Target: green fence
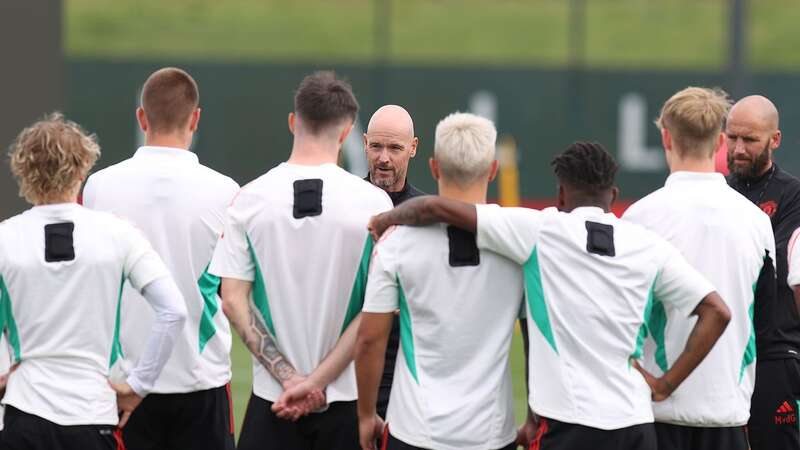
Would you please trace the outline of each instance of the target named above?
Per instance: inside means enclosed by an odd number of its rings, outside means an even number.
[[[662,185],[666,172],[658,132],[652,122],[664,100],[677,90],[690,85],[725,86],[727,82],[721,73],[622,71],[585,71],[485,68],[380,67],[347,65],[332,68],[350,80],[361,104],[360,123],[365,125],[370,115],[380,104],[395,103],[405,106],[413,116],[421,148],[408,173],[413,183],[432,193],[435,187],[427,171],[426,159],[432,154],[434,129],[438,120],[454,110],[477,110],[495,118],[500,136],[512,135],[518,144],[521,197],[528,200],[552,197],[555,183],[548,164],[553,155],[575,140],[595,140],[604,144],[619,158],[622,168],[619,178],[623,198],[635,199]],[[200,86],[203,112],[194,149],[204,163],[245,183],[287,158],[292,140],[286,126],[294,89],[305,74],[324,67],[284,64],[188,64],[183,66],[194,75]],[[73,59],[66,62],[66,114],[99,136],[103,154],[98,167],[105,167],[131,155],[140,139],[134,115],[139,87],[148,74],[159,67],[159,63],[127,63]],[[800,156],[795,151],[800,133],[800,93],[794,88],[800,81],[800,76],[792,74],[758,74],[751,77],[749,90],[772,97],[782,114],[783,146],[776,157],[789,171],[800,173]],[[0,215],[7,216],[19,209],[8,200],[16,193],[0,193]]]

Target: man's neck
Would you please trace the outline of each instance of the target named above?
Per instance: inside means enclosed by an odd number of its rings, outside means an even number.
[[[188,139],[184,136],[179,136],[176,134],[160,135],[162,134],[147,134],[145,140],[145,146],[167,147],[186,150],[190,147],[191,141],[191,135]]]
[[[488,186],[484,183],[477,183],[464,188],[445,182],[440,179],[438,185],[438,191],[440,196],[473,204],[486,204],[486,199]]]
[[[314,166],[326,164],[336,164],[338,161],[338,148],[337,144],[308,138],[295,138],[290,156],[287,162],[293,164]]]
[[[715,172],[715,162],[713,158],[701,159],[679,158],[675,158],[669,163],[671,173],[680,172],[691,172],[708,173]]]

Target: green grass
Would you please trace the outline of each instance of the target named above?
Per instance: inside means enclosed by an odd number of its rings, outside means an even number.
[[[564,66],[568,61],[569,5],[574,2],[566,0],[379,0],[390,2],[391,18],[387,27],[391,37],[388,54],[378,54],[375,43],[375,0],[65,0],[65,47],[68,55],[117,59],[231,61],[293,61],[370,63],[384,57],[393,63]],[[712,68],[721,68],[726,60],[728,0],[583,0],[586,4],[585,63],[592,67]],[[754,67],[788,68],[800,65],[800,52],[793,51],[800,34],[797,24],[800,14],[796,0],[750,0],[747,24],[749,60]]]
[[[238,436],[252,387],[252,377],[251,360],[248,352],[239,338],[234,335],[232,353],[233,377],[231,382],[232,386],[236,435]],[[521,335],[517,327],[512,344],[510,365],[511,364],[515,398],[515,413],[519,424],[524,420],[526,411],[526,400],[524,380],[524,364]]]

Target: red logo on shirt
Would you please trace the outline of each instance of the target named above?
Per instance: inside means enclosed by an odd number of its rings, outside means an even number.
[[[760,209],[765,213],[771,218],[777,212],[778,206],[777,208],[777,203],[774,201],[766,201],[768,202],[764,202],[759,205]]]
[[[785,401],[777,408],[774,418],[775,425],[796,424],[797,422],[797,416],[794,410],[789,402]]]

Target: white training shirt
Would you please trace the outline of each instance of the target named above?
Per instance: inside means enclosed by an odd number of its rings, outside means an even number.
[[[508,359],[512,335],[523,297],[522,272],[518,264],[489,251],[476,251],[474,235],[440,224],[423,227],[395,227],[386,232],[374,251],[363,312],[390,313],[400,309],[401,342],[398,358],[406,363],[396,364],[387,417],[391,434],[404,442],[417,447],[444,450],[482,450],[502,448],[515,441],[516,433],[513,406],[513,394]],[[464,250],[477,258],[467,263],[457,256]],[[459,233],[467,238],[458,239],[449,233]],[[466,247],[470,242],[473,247],[472,252]]]
[[[221,301],[217,293],[220,279],[205,272],[211,260],[216,243],[223,231],[225,210],[239,189],[236,181],[200,164],[195,154],[183,149],[145,146],[138,149],[132,158],[102,170],[89,177],[83,196],[84,205],[93,209],[112,212],[132,222],[142,231],[165,262],[185,299],[188,312],[187,320],[171,356],[156,383],[153,393],[184,393],[216,388],[229,383],[231,376],[230,350],[231,334],[229,323],[221,310]],[[120,370],[125,374],[129,373],[142,355],[154,316],[153,310],[143,301],[139,292],[127,285],[123,291],[121,342],[124,357],[120,362]]]
[[[690,264],[710,280],[731,311],[731,321],[708,355],[688,378],[665,401],[652,403],[656,421],[680,425],[708,427],[729,427],[746,425],[750,415],[750,404],[755,378],[754,290],[767,254],[775,260],[775,242],[769,217],[752,203],[729,186],[720,173],[677,172],[668,177],[664,186],[635,203],[623,214],[623,219],[642,225],[667,240],[678,248]],[[649,325],[649,336],[646,342],[643,366],[657,377],[663,374],[674,362],[683,350],[696,321],[695,317],[687,321],[682,312],[666,306],[656,297]]]
[[[526,292],[530,346],[529,372],[530,406],[536,414],[559,421],[609,430],[623,428],[653,421],[650,390],[641,374],[631,366],[630,359],[641,355],[647,318],[651,314],[654,297],[688,317],[703,298],[714,290],[710,283],[691,267],[673,246],[645,229],[621,220],[597,207],[580,207],[567,214],[550,207],[542,211],[522,208],[501,208],[495,205],[477,205],[478,247],[499,253],[522,265]]]
[[[118,424],[116,397],[108,382],[110,368],[119,356],[120,303],[122,284],[127,280],[140,291],[153,282],[169,276],[167,269],[141,233],[128,223],[110,214],[92,211],[75,204],[56,204],[35,207],[0,224],[0,313],[15,360],[21,364],[10,377],[3,403],[60,425]],[[71,246],[75,259],[46,262],[46,225],[72,223],[74,227]],[[175,298],[169,310],[185,314],[180,298]],[[63,250],[64,242],[52,243]]]
[[[7,339],[5,333],[0,333],[0,375],[4,375],[8,373],[10,369],[12,361],[11,353],[9,347]],[[0,404],[0,431],[2,431],[4,426],[4,405]]]
[[[787,248],[788,273],[787,280],[787,284],[791,287],[800,286],[800,245],[798,245],[798,238],[800,238],[800,228],[798,228],[791,235]]]
[[[283,354],[299,373],[310,374],[332,349],[349,323],[361,310],[372,243],[367,230],[368,221],[372,216],[392,208],[391,200],[385,192],[333,164],[310,166],[282,163],[244,187],[228,209],[225,232],[217,246],[209,272],[217,276],[253,282],[252,299]],[[274,403],[283,391],[282,385],[254,358],[253,393],[261,398]],[[351,363],[340,376],[327,387],[328,402],[356,400],[357,396],[354,368]],[[321,193],[312,189],[299,196],[310,204],[295,201],[295,188],[321,183]]]

